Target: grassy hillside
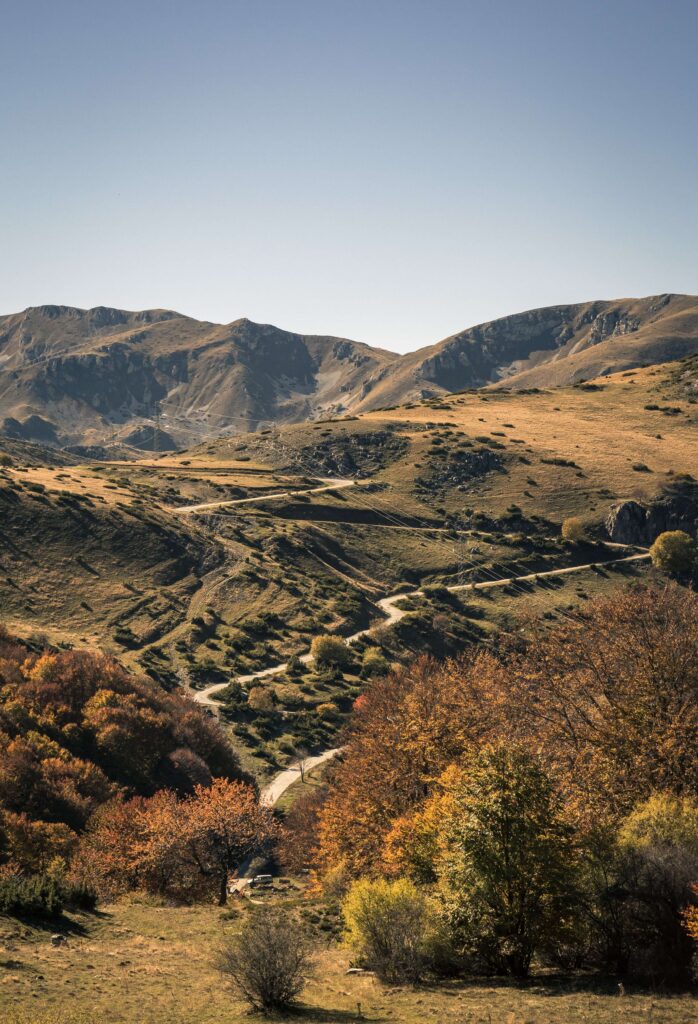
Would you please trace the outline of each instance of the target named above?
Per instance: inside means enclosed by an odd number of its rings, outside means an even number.
[[[444,655],[497,634],[533,608],[550,616],[565,614],[590,594],[618,586],[647,571],[643,563],[466,594],[439,608],[428,596],[405,606],[411,617],[387,628],[379,602],[396,591],[506,578],[601,562],[620,554],[602,545],[609,538],[604,522],[612,508],[630,500],[654,510],[652,523],[696,529],[697,363],[690,360],[622,372],[576,386],[545,390],[468,392],[370,413],[210,441],[190,450],[131,462],[50,464],[51,449],[15,446],[0,474],[0,595],[8,624],[25,635],[43,631],[56,643],[98,645],[168,686],[180,683],[196,688],[244,677],[305,652],[318,632],[351,633],[372,625],[388,659],[403,660],[419,649]],[[268,720],[241,713],[238,691],[230,691],[228,714],[247,765],[262,772],[284,762],[298,739],[329,744],[360,684],[361,640],[354,669],[338,679],[319,678],[306,666],[293,678],[283,674],[259,681],[270,690],[275,709]],[[588,540],[576,546],[560,540],[560,523],[571,515],[582,521]]]

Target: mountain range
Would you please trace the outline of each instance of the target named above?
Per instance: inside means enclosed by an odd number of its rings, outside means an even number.
[[[574,383],[637,366],[679,359],[698,350],[698,297],[664,294],[639,299],[603,300],[535,309],[475,326],[415,352],[400,355],[344,338],[297,334],[242,318],[224,326],[160,309],[131,312],[105,307],[84,310],[66,306],[44,305],[0,317],[0,432],[8,437],[57,444],[85,455],[186,447],[208,438],[284,424],[358,413],[473,388],[543,388]]]

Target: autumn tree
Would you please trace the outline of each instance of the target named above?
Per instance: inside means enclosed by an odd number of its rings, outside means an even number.
[[[32,820],[25,814],[16,814],[5,810],[0,816],[0,847],[6,860],[15,867],[30,873],[44,873],[55,859],[68,860],[77,842],[77,835],[63,823]]]
[[[532,624],[507,647],[503,638],[498,657],[488,652],[440,664],[424,658],[385,678],[375,680],[355,702],[342,761],[335,769],[319,822],[319,866],[324,873],[340,863],[353,876],[385,870],[386,839],[401,818],[407,836],[412,816],[435,790],[441,772],[484,743],[500,739],[532,745],[543,753],[579,825],[592,828],[603,819],[612,823],[655,790],[698,794],[698,596],[674,583],[664,587],[628,587],[596,601],[553,627]]]
[[[192,793],[197,785],[209,785],[213,777],[239,778],[242,774],[236,757],[219,724],[181,693],[168,693],[148,681],[130,674],[113,659],[85,651],[46,651],[37,654],[0,629],[0,814],[24,816],[23,834],[31,840],[19,842],[20,831],[14,830],[17,841],[0,849],[0,864],[12,854],[19,867],[29,872],[45,859],[45,837],[62,835],[61,826],[68,830],[65,841],[73,848],[94,812],[118,796],[151,795],[162,787],[183,795]]]
[[[283,869],[290,874],[298,874],[311,868],[317,858],[319,816],[327,794],[326,788],[321,786],[300,795],[293,803],[284,821],[280,834],[276,852]]]
[[[508,733],[528,737],[543,747],[574,801],[590,816],[626,812],[656,789],[679,793],[698,793],[698,759],[694,756],[698,739],[698,596],[674,583],[663,588],[629,587],[586,606],[585,610],[551,630],[536,630],[525,653],[511,658],[491,673],[490,692],[497,692],[507,709],[504,719]]]
[[[217,779],[208,787],[198,786],[192,795],[179,800],[172,791],[160,791],[149,799],[117,800],[97,811],[80,845],[76,871],[106,896],[137,888],[187,902],[214,891],[222,905],[226,903],[228,877],[231,872],[268,847],[278,832],[272,812],[259,804],[255,790],[246,783]]]
[[[425,799],[444,770],[474,744],[487,736],[493,722],[481,685],[489,677],[485,667],[489,659],[484,655],[461,665],[450,663],[440,666],[431,659],[421,658],[398,672],[375,680],[355,704],[342,759],[334,770],[329,796],[319,816],[319,861],[324,871],[341,861],[352,876],[379,871],[384,841],[396,818],[408,813]]]
[[[429,885],[437,882],[437,866],[440,850],[440,834],[444,821],[452,814],[456,787],[462,773],[457,765],[451,765],[436,782],[426,800],[395,820],[385,839],[380,861],[382,869],[386,874],[393,876],[405,876],[419,883]]]
[[[209,788],[197,787],[193,795],[184,801],[183,827],[185,859],[205,877],[216,882],[219,904],[224,905],[227,900],[227,885],[229,874],[249,859],[265,850],[278,833],[273,813],[259,803],[254,789],[248,784],[218,779]]]
[[[486,747],[465,768],[454,792],[453,805],[440,830],[441,855],[439,866],[439,880],[448,917],[465,950],[483,960],[490,968],[525,977],[536,949],[573,909],[575,888],[575,857],[571,828],[565,819],[561,800],[539,760],[522,747],[501,746]]]
[[[143,813],[148,803],[142,797],[126,801],[121,797],[117,797],[95,810],[80,841],[71,868],[74,877],[94,888],[102,899],[112,899],[143,884],[142,857],[142,833]]]

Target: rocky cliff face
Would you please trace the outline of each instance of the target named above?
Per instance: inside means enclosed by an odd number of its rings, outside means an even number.
[[[559,386],[639,365],[681,358],[698,349],[698,299],[689,296],[665,295],[639,299],[594,302],[543,308],[503,318],[468,329],[426,349],[402,357],[387,371],[383,369],[367,381],[359,408],[369,409],[473,387],[493,385],[516,388]]]

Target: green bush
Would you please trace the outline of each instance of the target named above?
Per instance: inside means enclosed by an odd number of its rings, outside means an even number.
[[[429,964],[431,942],[434,931],[434,916],[426,897],[410,880],[402,879],[395,881],[362,879],[353,884],[343,902],[342,909],[347,931],[347,940],[363,964],[375,971],[381,980],[393,984],[417,981]]]
[[[654,566],[672,574],[679,575],[690,571],[696,563],[697,553],[696,543],[690,535],[681,530],[664,532],[656,539],[650,549],[651,560]]]
[[[348,646],[341,637],[330,635],[321,635],[314,638],[311,645],[311,654],[315,665],[339,668],[348,666],[352,660],[352,654]]]
[[[96,894],[92,888],[84,883],[70,884],[45,874],[28,876],[11,876],[0,879],[0,912],[12,916],[40,919],[54,919],[60,916],[65,907],[84,910],[93,910],[96,905]]]
[[[379,648],[373,647],[368,647],[364,652],[362,659],[362,666],[361,671],[363,676],[369,678],[385,675],[388,671],[390,666],[388,661]]]
[[[303,675],[302,674],[304,670],[304,666],[298,655],[291,655],[287,662],[286,671],[288,675],[293,676]]]
[[[0,912],[13,916],[35,918],[55,918],[61,914],[64,906],[62,887],[59,882],[44,875],[27,877],[11,877],[0,880]]]

